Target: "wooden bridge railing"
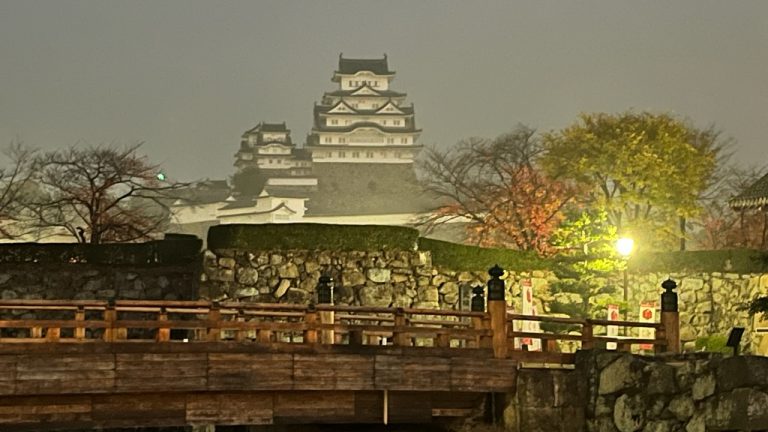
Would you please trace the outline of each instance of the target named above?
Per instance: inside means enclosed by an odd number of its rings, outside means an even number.
[[[444,347],[458,346],[469,347],[489,346],[490,334],[484,313],[400,308],[357,307],[324,305],[310,306],[286,304],[214,303],[203,301],[118,301],[112,304],[104,301],[6,300],[0,304],[0,329],[0,343],[91,342],[115,342],[154,341],[159,342],[232,341],[325,343],[346,344],[379,344],[391,340],[391,344],[404,346],[417,345]]]
[[[114,302],[83,300],[2,300],[0,304],[0,343],[37,343],[154,342],[163,343],[207,341],[214,342],[228,341],[265,343],[282,342],[362,345],[429,346],[451,348],[493,348],[497,357],[531,356],[552,362],[569,363],[574,357],[562,354],[564,342],[572,342],[582,349],[594,348],[600,342],[614,342],[619,350],[629,351],[633,345],[644,344],[652,346],[657,353],[667,350],[669,344],[664,324],[520,315],[506,312],[498,329],[492,328],[493,308],[490,313],[464,311],[323,305],[265,304],[231,302],[215,303],[204,301],[121,301]],[[526,332],[513,330],[514,321],[533,321],[577,328],[572,332]],[[521,354],[524,349],[514,347],[516,337],[542,340],[542,353]],[[608,326],[624,327],[626,336],[610,337],[594,329]],[[655,330],[655,339],[643,339],[632,335],[632,328],[651,328]],[[494,339],[494,332],[505,335]]]
[[[651,346],[654,352],[665,352],[668,343],[663,323],[655,323],[624,321],[616,321],[593,319],[581,319],[513,314],[506,314],[510,326],[512,321],[534,321],[570,327],[579,327],[579,330],[566,333],[529,332],[517,331],[508,328],[507,333],[509,338],[508,343],[513,344],[516,338],[542,339],[542,352],[553,351],[553,345],[549,341],[577,341],[582,349],[588,349],[595,348],[598,343],[615,343],[619,351],[630,351],[634,345],[646,345]],[[651,339],[632,336],[632,330],[641,328],[650,328],[655,330],[655,337]],[[607,336],[607,326],[615,326],[624,329],[625,336]],[[594,329],[604,327],[606,335],[598,334]]]

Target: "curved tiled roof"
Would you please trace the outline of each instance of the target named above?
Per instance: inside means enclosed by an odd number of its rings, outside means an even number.
[[[412,105],[410,106],[396,106],[403,113],[389,112],[380,112],[384,106],[373,109],[357,109],[350,107],[354,112],[348,112],[330,113],[333,115],[405,115],[414,115],[414,109]],[[315,114],[327,114],[331,110],[338,106],[339,104],[334,105],[316,105],[314,108]],[[344,105],[348,106],[350,105],[346,104]]]
[[[737,209],[759,208],[768,206],[768,173],[761,178],[742,192],[730,200],[729,199],[729,204],[732,208]]]
[[[353,96],[362,98],[367,97],[406,97],[408,94],[390,90],[385,90],[371,89],[379,94],[373,95],[353,95],[353,93],[359,90],[359,88],[352,90],[337,90],[330,92],[325,92],[324,95],[327,96]]]
[[[421,129],[416,129],[412,124],[404,128],[400,127],[386,127],[373,122],[359,122],[347,126],[331,127],[327,127],[320,125],[316,125],[312,132],[320,131],[327,132],[351,132],[359,128],[372,128],[377,129],[383,132],[392,133],[410,133],[421,132]]]
[[[388,70],[388,63],[386,54],[382,59],[356,59],[344,58],[340,54],[337,73],[340,74],[354,74],[361,71],[369,71],[378,75],[389,75],[395,72]]]

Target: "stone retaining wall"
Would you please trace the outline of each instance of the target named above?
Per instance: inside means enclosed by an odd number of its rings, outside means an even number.
[[[576,369],[581,381],[580,387],[586,396],[586,430],[590,432],[661,432],[684,431],[688,432],[758,430],[768,430],[768,358],[748,356],[724,358],[716,355],[704,355],[659,359],[600,351],[579,353]]]
[[[487,269],[479,269],[475,272],[459,272],[433,266],[430,253],[419,251],[350,251],[346,252],[293,250],[289,251],[228,250],[206,251],[201,297],[214,300],[230,300],[307,303],[314,298],[317,281],[321,274],[328,273],[335,279],[335,302],[348,305],[414,307],[468,310],[472,286],[485,284],[488,278]],[[679,283],[681,338],[685,349],[693,351],[695,339],[715,334],[725,336],[733,326],[747,327],[742,344],[746,351],[756,351],[761,338],[751,332],[752,323],[746,312],[738,308],[756,296],[768,294],[768,275],[744,275],[724,273],[698,274],[673,274],[653,273],[640,275],[629,274],[628,285],[630,301],[629,320],[637,320],[641,301],[659,301],[662,282],[670,276]],[[556,300],[560,302],[581,302],[580,297],[569,294],[553,294],[549,285],[557,279],[552,273],[543,271],[511,272],[506,276],[508,304],[520,311],[520,280],[531,279],[537,310],[545,314],[550,313],[550,304]],[[614,287],[613,298],[623,297],[623,279],[605,280],[606,286]]]

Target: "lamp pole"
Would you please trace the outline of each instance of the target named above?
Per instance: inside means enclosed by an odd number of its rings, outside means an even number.
[[[616,247],[617,252],[622,256],[624,261],[623,274],[623,299],[626,304],[629,300],[628,279],[628,271],[627,269],[629,257],[634,247],[634,240],[627,237],[622,237],[617,240]],[[625,319],[628,319],[628,315],[629,307],[625,313]]]

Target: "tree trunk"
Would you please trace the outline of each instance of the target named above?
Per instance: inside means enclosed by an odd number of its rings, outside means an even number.
[[[680,251],[685,251],[686,249],[686,218],[682,216],[679,218],[680,238]]]

